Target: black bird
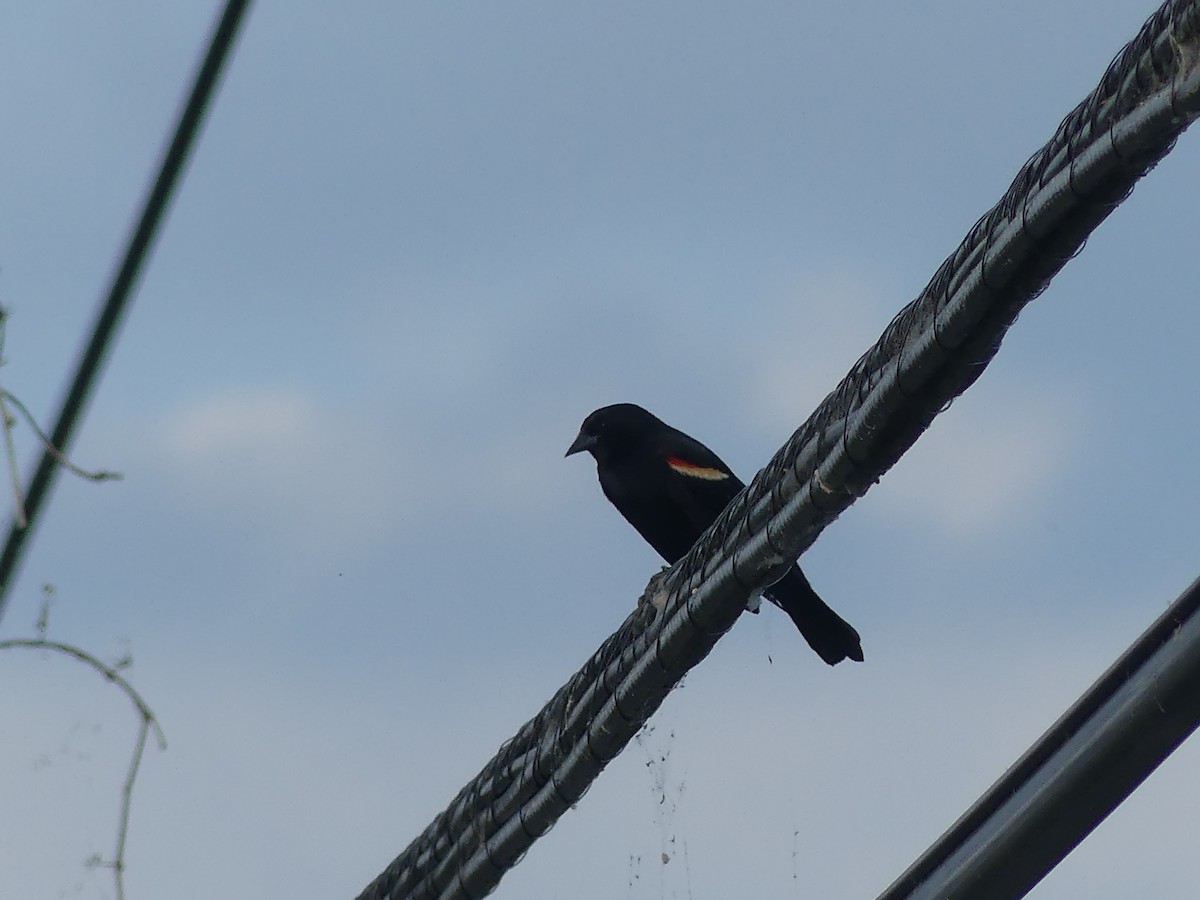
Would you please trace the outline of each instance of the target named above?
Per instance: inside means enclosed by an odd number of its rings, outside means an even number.
[[[586,419],[566,455],[587,451],[595,458],[602,491],[622,515],[670,565],[682,558],[744,485],[726,464],[707,447],[635,404],[616,404],[593,411]],[[797,565],[792,565],[784,577],[766,590],[765,596],[789,615],[805,639],[827,664],[833,665],[846,658],[863,661],[859,633],[821,600]]]

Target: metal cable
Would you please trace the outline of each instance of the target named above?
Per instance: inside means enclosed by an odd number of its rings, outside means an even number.
[[[249,0],[229,0],[213,31],[205,56],[197,72],[188,98],[179,115],[173,137],[165,151],[156,176],[120,264],[111,282],[50,435],[51,446],[66,455],[111,341],[134,292],[144,262],[154,242],[184,166],[196,140],[203,117],[249,5]],[[23,495],[27,522],[23,528],[13,515],[0,559],[0,618],[25,548],[60,466],[54,451],[46,448]]]
[[[667,577],[653,579],[638,608],[534,718],[528,722],[387,869],[360,896],[360,900],[483,897],[581,794],[646,721],[683,674],[702,659],[743,610],[748,597],[778,576],[780,568],[810,545],[822,529],[881,477],[939,413],[980,375],[1018,312],[1033,299],[1200,112],[1198,0],[1169,0],[1112,63],[1098,87],[1068,115],[1048,144],[1025,164],[999,203],[972,228],[919,297],[900,312],[877,342]],[[647,600],[665,598],[661,611]]]

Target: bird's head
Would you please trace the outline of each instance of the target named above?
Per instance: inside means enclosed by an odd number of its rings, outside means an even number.
[[[584,420],[579,433],[566,452],[566,457],[586,450],[600,463],[613,459],[638,448],[647,437],[655,432],[655,426],[662,426],[662,422],[646,410],[634,404],[623,403],[603,407],[593,412]]]

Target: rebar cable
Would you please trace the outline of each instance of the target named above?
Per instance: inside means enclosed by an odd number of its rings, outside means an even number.
[[[1168,609],[1002,777],[884,893],[878,900],[1006,900],[1024,896],[1174,751],[1200,725],[1200,582],[1198,578]]]
[[[23,495],[27,521],[23,526],[15,515],[10,521],[7,538],[0,556],[0,618],[25,548],[59,469],[59,457],[67,453],[113,337],[133,295],[145,260],[156,238],[190,152],[194,146],[203,118],[249,5],[249,0],[229,0],[211,35],[207,49],[160,165],[120,264],[113,277],[71,381],[46,448]]]
[[[701,660],[741,613],[747,599],[781,574],[783,567],[811,544],[821,530],[880,478],[948,404],[978,378],[1020,310],[1033,299],[1200,112],[1200,0],[1169,0],[1112,63],[1096,89],[1066,117],[1051,140],[1025,164],[998,204],[979,221],[918,297],[898,314],[877,342],[665,579],[653,578],[637,609],[539,713],[522,728],[387,869],[360,894],[360,900],[483,897],[584,791],[605,765],[628,743],[686,671]]]

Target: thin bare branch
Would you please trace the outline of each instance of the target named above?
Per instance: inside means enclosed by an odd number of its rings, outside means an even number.
[[[0,409],[5,417],[6,433],[12,432],[7,426],[11,418],[3,401],[11,402],[23,416],[38,437],[45,449],[62,467],[83,478],[93,481],[122,480],[124,476],[119,472],[102,470],[90,471],[82,468],[73,463],[54,446],[50,439],[38,425],[35,419],[23,402],[9,391],[0,388]],[[11,433],[7,439],[11,442]]]
[[[64,654],[92,668],[118,687],[129,699],[137,711],[140,718],[139,732],[122,789],[122,798],[115,851],[113,860],[104,860],[96,854],[90,858],[88,864],[113,869],[117,900],[124,900],[123,874],[125,853],[131,809],[133,788],[138,774],[149,734],[153,730],[159,750],[166,750],[166,739],[154,713],[138,692],[118,671],[124,665],[110,666],[90,653],[76,646],[42,638],[35,639],[12,639],[0,641],[0,651],[18,649],[48,650]],[[39,631],[44,635],[44,621],[46,605],[39,621]]]

